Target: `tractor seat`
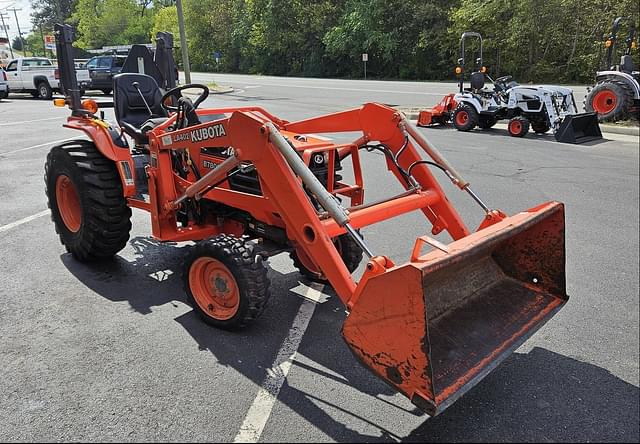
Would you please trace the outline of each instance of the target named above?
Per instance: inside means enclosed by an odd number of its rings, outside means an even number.
[[[162,93],[157,83],[153,77],[144,74],[134,73],[122,73],[113,77],[114,95],[114,106],[116,119],[121,128],[139,144],[148,144],[147,132],[168,119],[167,111],[161,106]],[[150,115],[144,100],[146,100],[152,114]],[[133,86],[134,81],[138,83],[139,92],[137,88]]]

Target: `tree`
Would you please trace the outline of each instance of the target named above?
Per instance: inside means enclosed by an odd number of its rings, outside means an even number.
[[[142,43],[148,43],[153,21],[153,15],[151,10],[144,15],[140,13],[140,5],[134,0],[79,0],[72,18],[77,24],[79,38],[77,43],[80,47],[91,48],[97,48],[107,45],[120,45]]]
[[[31,15],[33,25],[36,27],[42,26],[43,29],[51,31],[56,23],[66,23],[72,14],[78,0],[32,0],[31,4],[33,11]]]
[[[13,40],[12,43],[12,48],[17,51],[22,51],[23,49],[23,43],[21,38],[16,36]]]

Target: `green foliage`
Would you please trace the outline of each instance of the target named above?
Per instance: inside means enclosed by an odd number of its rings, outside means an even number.
[[[108,45],[119,45],[141,43],[148,43],[154,18],[153,10],[148,8],[147,2],[140,4],[134,0],[79,0],[71,19],[77,23],[79,38],[77,43],[80,47],[97,48]]]
[[[64,23],[72,14],[78,0],[32,0],[31,5],[34,12],[31,14],[33,26],[37,28],[40,27],[45,30],[52,30],[54,25],[57,23]]]
[[[361,55],[368,52],[367,71],[371,77],[414,79],[454,79],[453,71],[459,54],[459,38],[463,31],[479,31],[485,39],[484,58],[492,76],[511,74],[521,82],[592,82],[595,71],[602,67],[605,51],[603,45],[615,16],[631,16],[640,28],[637,0],[470,0],[183,0],[189,54],[193,69],[283,75],[361,77],[363,69]],[[68,18],[73,7],[71,18],[77,25],[81,37],[78,44],[83,47],[150,42],[159,30],[172,32],[178,48],[179,38],[175,0],[34,0],[34,24],[37,16],[48,27],[43,18],[61,13],[61,17]],[[621,29],[618,40],[621,45],[626,37],[626,29]],[[214,62],[214,52],[220,52],[222,56],[219,66]],[[635,63],[640,66],[636,49]]]
[[[14,50],[21,51],[23,50],[23,43],[21,38],[17,37],[15,37],[12,42],[12,47]]]

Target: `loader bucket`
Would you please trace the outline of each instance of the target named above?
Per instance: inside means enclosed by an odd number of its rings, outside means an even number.
[[[448,253],[434,250],[403,265],[394,267],[363,281],[364,287],[343,326],[343,337],[351,349],[366,367],[411,399],[414,404],[432,416],[437,415],[477,383],[507,357],[559,310],[568,300],[565,285],[564,206],[559,203],[548,203],[511,217],[448,245]]]
[[[577,144],[595,140],[602,139],[602,134],[599,125],[596,113],[583,113],[581,114],[567,115],[561,123],[555,134],[556,141],[567,143]]]

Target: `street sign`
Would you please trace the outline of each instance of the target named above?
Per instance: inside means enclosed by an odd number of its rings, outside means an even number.
[[[55,38],[53,35],[45,35],[44,38],[45,48],[50,50],[54,50],[56,49]]]
[[[363,53],[362,56],[362,60],[363,62],[367,62],[368,60],[368,53]]]

